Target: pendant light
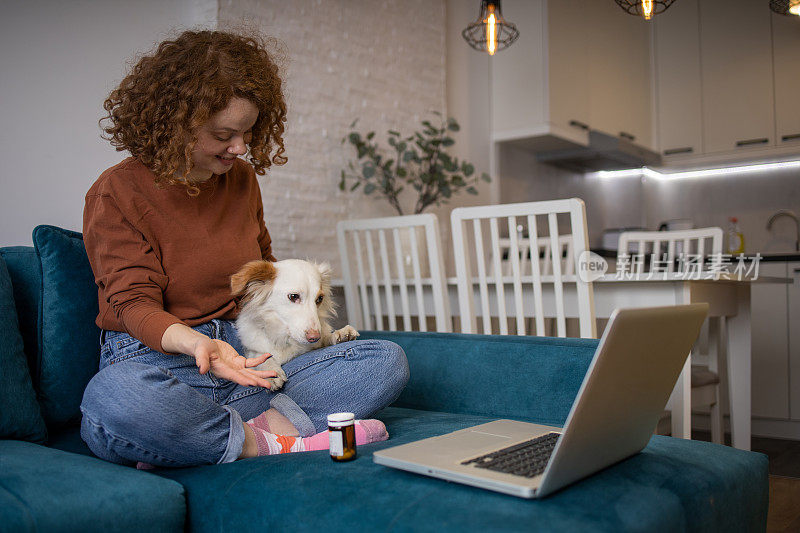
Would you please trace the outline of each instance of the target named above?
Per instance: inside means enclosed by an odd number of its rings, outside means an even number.
[[[477,21],[468,25],[462,32],[463,37],[471,47],[479,51],[484,51],[492,55],[497,51],[507,48],[518,38],[519,33],[514,24],[505,21],[501,11],[500,0],[481,0],[480,16]]]
[[[675,0],[615,0],[618,5],[629,14],[643,17],[647,21],[651,20],[653,16],[664,12],[673,4]]]
[[[781,15],[800,16],[800,0],[770,0],[769,4],[771,10]]]

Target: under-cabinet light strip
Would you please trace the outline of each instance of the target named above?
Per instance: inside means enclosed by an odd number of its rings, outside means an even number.
[[[782,169],[800,168],[800,160],[780,162],[756,164],[743,166],[725,167],[709,169],[663,173],[645,167],[634,169],[615,171],[600,171],[596,173],[598,177],[603,178],[644,177],[665,180],[708,177],[723,175],[739,174]]]

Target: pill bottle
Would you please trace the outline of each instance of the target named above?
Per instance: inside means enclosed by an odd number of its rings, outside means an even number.
[[[333,461],[347,461],[355,459],[357,454],[356,449],[356,444],[354,418],[354,413],[336,413],[328,415],[329,443],[330,454]]]

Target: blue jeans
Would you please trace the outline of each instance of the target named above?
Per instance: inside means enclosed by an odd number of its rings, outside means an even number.
[[[124,332],[102,331],[100,370],[89,383],[83,395],[81,437],[98,457],[120,464],[150,463],[154,465],[174,467],[231,462],[241,455],[244,439],[243,423],[271,408],[281,412],[305,437],[327,429],[326,414],[345,411],[356,413],[356,418],[368,418],[397,399],[410,376],[404,351],[394,343],[377,340],[352,341],[308,352],[283,365],[288,380],[280,391],[244,386],[215,376],[210,372],[201,376],[192,356],[186,355],[166,355],[151,349]],[[194,329],[210,337],[228,342],[240,353],[244,353],[233,321],[213,320]]]

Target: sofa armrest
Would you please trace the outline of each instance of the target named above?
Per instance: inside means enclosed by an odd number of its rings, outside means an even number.
[[[410,381],[395,405],[407,408],[525,420],[544,424],[563,425],[599,342],[594,339],[587,339],[436,333],[373,331],[362,331],[359,339],[382,339],[394,342],[403,348],[407,356],[410,369]]]

